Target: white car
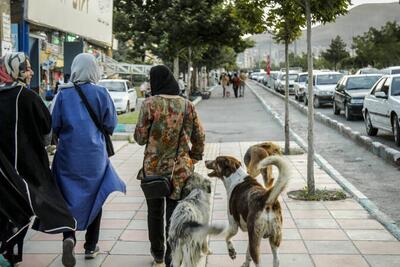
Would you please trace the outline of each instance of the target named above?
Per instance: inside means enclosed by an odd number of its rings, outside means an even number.
[[[308,73],[306,72],[301,72],[303,73],[299,73],[298,76],[294,82],[294,91],[295,99],[299,101],[299,102],[303,101],[305,92],[307,90],[306,86],[306,82],[308,77]]]
[[[393,66],[382,70],[382,73],[387,75],[391,75],[400,74],[400,66]]]
[[[137,94],[135,89],[130,81],[121,79],[103,79],[105,80],[100,80],[98,84],[106,88],[114,102],[117,113],[127,113],[131,111],[135,110],[137,101]]]
[[[365,98],[364,102],[363,113],[367,134],[371,136],[377,135],[379,129],[392,132],[397,146],[400,146],[400,129],[399,125],[400,111],[400,74],[395,75],[385,75],[375,84]]]
[[[281,94],[285,94],[286,75],[286,72],[281,72],[278,76],[278,77],[275,84],[276,88],[275,90],[281,93]],[[297,78],[298,77],[298,73],[294,71],[289,71],[289,82],[288,86],[289,94],[294,94],[294,82]]]
[[[313,88],[314,102],[313,104],[315,108],[319,108],[322,104],[333,104],[333,98],[336,86],[338,82],[343,76],[343,74],[338,72],[324,71],[320,71],[313,74]],[[308,90],[305,90],[305,96],[304,100],[305,106],[309,104]],[[308,79],[305,87],[307,88],[308,84]]]

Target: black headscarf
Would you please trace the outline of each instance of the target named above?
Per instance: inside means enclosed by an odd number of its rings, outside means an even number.
[[[162,94],[169,95],[179,95],[180,91],[178,83],[174,77],[172,73],[168,67],[164,65],[158,65],[153,67],[152,67],[150,71],[150,79],[151,95],[158,95]]]

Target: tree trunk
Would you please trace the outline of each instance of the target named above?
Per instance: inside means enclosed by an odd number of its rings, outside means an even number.
[[[192,50],[190,46],[188,49],[188,73],[187,90],[187,95],[189,99],[191,94],[192,77],[191,72],[192,64],[191,60],[192,52]]]
[[[285,65],[286,69],[285,88],[285,125],[284,129],[285,133],[285,144],[284,153],[289,156],[290,149],[290,145],[289,126],[289,68],[288,49],[289,45],[288,42],[285,42]]]
[[[314,109],[313,102],[314,104],[313,89],[313,62],[311,42],[311,13],[310,0],[305,0],[306,9],[307,27],[307,47],[308,69],[308,130],[308,143],[307,174],[307,184],[308,192],[311,196],[315,194],[314,168]]]
[[[176,80],[180,79],[179,78],[179,55],[178,55],[174,58],[173,67],[173,73]]]

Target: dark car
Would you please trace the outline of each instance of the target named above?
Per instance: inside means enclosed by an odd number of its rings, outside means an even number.
[[[333,107],[333,111],[335,115],[339,115],[341,110],[345,111],[346,120],[351,120],[355,117],[362,117],[362,110],[365,97],[376,82],[383,74],[364,74],[362,75],[348,75],[343,77],[338,83],[335,90],[334,96]]]

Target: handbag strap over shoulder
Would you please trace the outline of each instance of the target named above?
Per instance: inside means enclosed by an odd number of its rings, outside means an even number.
[[[175,165],[176,162],[179,154],[180,143],[182,134],[183,133],[184,125],[186,121],[188,113],[187,111],[187,107],[188,105],[186,100],[184,98],[185,103],[184,110],[184,115],[182,123],[178,137],[178,140],[175,155],[174,160],[174,164],[172,172],[172,174],[174,173]],[[144,166],[144,158],[143,160],[143,165],[142,170],[144,178],[146,176]],[[148,137],[145,150],[146,151],[148,145],[149,139]]]
[[[89,103],[88,100],[82,90],[80,86],[76,83],[74,83],[74,87],[84,104],[92,120],[96,126],[100,131],[103,135],[105,135],[107,134],[104,128],[98,119],[93,109]]]

